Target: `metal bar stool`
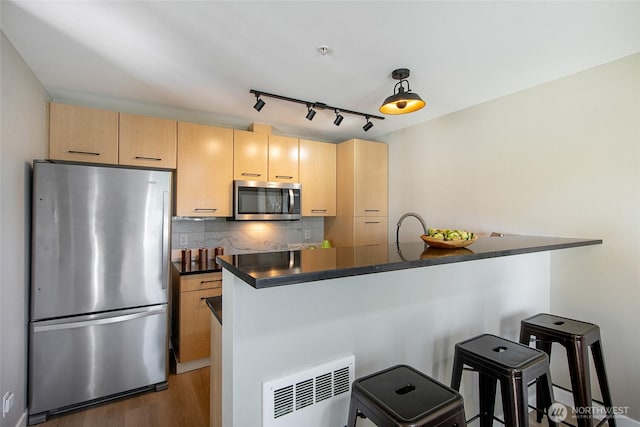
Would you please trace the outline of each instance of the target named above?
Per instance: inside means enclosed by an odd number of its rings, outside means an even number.
[[[545,392],[537,396],[542,399],[541,406],[547,409],[554,401],[549,370],[549,360],[547,355],[542,351],[490,334],[483,334],[455,345],[452,379],[452,388],[459,391],[464,365],[479,373],[480,403],[479,401],[480,413],[468,421],[469,423],[480,417],[480,427],[491,427],[494,419],[494,411],[497,381],[500,381],[504,415],[504,425],[511,427],[519,427],[528,426],[528,384],[532,381],[538,379]],[[556,426],[556,423],[548,419],[549,426]]]
[[[396,365],[396,366],[377,372],[354,381],[352,388],[348,419],[348,427],[356,427],[357,417],[368,418],[379,427],[460,427],[465,426],[465,416],[462,396],[457,392],[407,365]]]
[[[531,337],[535,337],[536,347],[551,356],[552,342],[560,343],[566,350],[575,408],[590,408],[593,404],[590,381],[588,351],[590,347],[593,358],[603,402],[595,401],[604,405],[606,409],[606,415],[599,425],[607,421],[610,427],[616,427],[612,409],[613,405],[607,378],[599,328],[598,325],[549,314],[541,313],[521,321],[520,342],[529,345]],[[579,427],[593,427],[593,414],[591,410],[586,414],[580,414],[576,420]]]

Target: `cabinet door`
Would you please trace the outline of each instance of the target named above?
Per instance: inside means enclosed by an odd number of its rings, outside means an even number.
[[[181,292],[180,297],[179,345],[178,356],[180,363],[185,363],[191,361],[210,357],[210,320],[211,312],[205,301],[207,298],[221,295],[221,288],[194,291]]]
[[[355,140],[354,161],[354,216],[387,216],[388,172],[388,146],[382,143],[360,140]]]
[[[354,217],[354,245],[357,246],[364,245],[387,244],[387,217]]]
[[[300,139],[299,143],[300,149],[299,178],[302,185],[302,216],[336,216],[336,145],[334,144]]]
[[[119,164],[137,166],[176,169],[177,132],[177,124],[176,120],[170,120],[123,113],[120,113],[119,134]]]
[[[268,139],[269,135],[265,133],[234,130],[233,179],[244,180],[268,181]]]
[[[273,135],[269,135],[268,144],[268,181],[281,182],[298,182],[299,170],[299,142],[297,138],[293,138]]]
[[[176,216],[217,217],[228,217],[232,215],[233,153],[233,130],[203,125],[178,122],[178,156],[177,161]]]
[[[63,104],[50,103],[49,155],[50,159],[77,161],[96,163],[117,164],[118,160],[118,113],[116,112]]]

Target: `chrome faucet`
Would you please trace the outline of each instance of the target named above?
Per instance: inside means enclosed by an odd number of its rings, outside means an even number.
[[[399,234],[400,227],[403,221],[406,217],[410,216],[414,217],[419,220],[422,226],[423,230],[423,234],[427,235],[427,228],[425,222],[421,216],[417,214],[412,212],[408,212],[401,216],[397,223],[396,238],[396,244],[398,244]]]

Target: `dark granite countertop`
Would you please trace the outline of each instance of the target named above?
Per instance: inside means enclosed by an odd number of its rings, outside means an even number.
[[[201,267],[198,261],[192,261],[190,265],[183,267],[180,261],[172,263],[174,268],[178,271],[180,275],[198,274],[202,273],[219,272],[221,271],[221,266],[216,263],[214,259],[209,259],[206,266]]]
[[[212,313],[216,318],[221,325],[222,323],[222,296],[216,296],[218,297],[214,297],[206,298],[206,303],[210,309]]]
[[[427,247],[421,242],[322,249],[308,249],[278,252],[269,252],[221,256],[217,259],[222,266],[255,288],[266,288],[276,286],[296,284],[313,281],[413,268],[530,253],[602,244],[602,239],[589,239],[512,235],[506,235],[501,237],[481,237],[467,248],[451,249],[440,249]]]

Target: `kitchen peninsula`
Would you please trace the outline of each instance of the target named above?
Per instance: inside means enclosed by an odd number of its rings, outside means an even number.
[[[345,425],[348,396],[347,392],[319,411],[313,408],[325,403],[314,401],[298,406],[293,402],[277,415],[263,400],[263,384],[354,355],[355,378],[398,363],[406,363],[445,383],[449,382],[454,344],[464,339],[485,332],[497,334],[510,339],[517,339],[521,318],[550,309],[550,251],[601,244],[602,240],[508,235],[501,237],[482,237],[467,248],[445,250],[426,247],[422,242],[221,256],[219,261],[223,268],[222,331],[222,426],[274,425],[288,418],[296,425],[315,426]]]

